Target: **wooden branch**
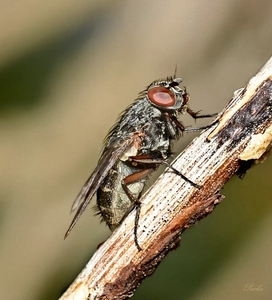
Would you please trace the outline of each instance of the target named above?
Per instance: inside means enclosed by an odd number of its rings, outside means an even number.
[[[218,193],[226,182],[238,171],[240,175],[252,164],[264,160],[270,148],[272,139],[272,57],[258,74],[252,78],[246,87],[237,91],[217,119],[213,126],[204,132],[190,144],[184,152],[177,158],[173,164],[176,169],[181,171],[187,178],[200,185],[200,190],[194,187],[167,169],[141,199],[142,203],[138,231],[138,241],[143,250],[139,252],[135,246],[134,237],[134,230],[135,210],[132,211],[122,224],[112,235],[96,252],[84,269],[60,299],[64,300],[77,299],[125,299],[132,296],[136,288],[145,277],[151,275],[168,252],[179,244],[181,232],[211,212],[217,204],[225,198]]]

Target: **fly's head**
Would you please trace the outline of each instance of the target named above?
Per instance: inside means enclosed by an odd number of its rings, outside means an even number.
[[[154,81],[151,85],[148,86],[147,91],[147,97],[151,104],[160,110],[165,112],[176,117],[180,114],[184,114],[187,109],[187,104],[190,98],[187,92],[185,87],[180,88],[179,84],[182,82],[182,78],[177,78],[167,77],[166,79],[158,80]]]

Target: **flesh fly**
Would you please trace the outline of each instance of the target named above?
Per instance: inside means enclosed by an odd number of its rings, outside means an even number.
[[[65,235],[67,237],[96,193],[97,193],[97,204],[96,209],[112,231],[119,226],[131,210],[136,206],[136,212],[134,233],[136,247],[141,250],[137,237],[137,231],[140,209],[140,198],[146,181],[149,175],[157,169],[159,165],[165,164],[177,174],[196,188],[200,188],[197,184],[191,181],[166,162],[171,154],[172,142],[180,138],[184,131],[198,131],[208,127],[196,128],[186,128],[177,118],[182,114],[188,113],[193,119],[211,117],[215,115],[200,115],[189,108],[188,103],[190,98],[185,87],[180,87],[181,79],[174,76],[152,82],[146,89],[139,94],[137,99],[124,111],[115,125],[110,131],[106,138],[103,151],[96,167],[76,198],[72,206],[71,211],[76,213]]]

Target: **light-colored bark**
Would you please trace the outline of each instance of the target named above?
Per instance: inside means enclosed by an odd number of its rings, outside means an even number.
[[[145,277],[151,275],[167,253],[178,245],[181,232],[211,212],[223,199],[219,192],[232,175],[254,163],[264,160],[270,148],[272,139],[272,60],[271,58],[258,74],[251,79],[246,87],[235,92],[233,97],[217,118],[217,122],[193,141],[174,162],[173,166],[192,181],[201,186],[199,190],[167,169],[141,199],[142,204],[138,230],[138,241],[143,250],[139,252],[135,246],[134,233],[135,210],[132,211],[122,224],[112,235],[96,252],[83,270],[60,299],[64,300],[77,299],[125,299],[133,295],[136,288]]]

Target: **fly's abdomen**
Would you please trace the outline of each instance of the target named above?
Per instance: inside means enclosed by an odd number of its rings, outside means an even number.
[[[132,174],[136,172],[142,170],[138,168],[131,165],[131,163],[119,160],[110,171],[100,186],[97,193],[97,205],[100,213],[103,219],[107,224],[112,231],[121,224],[123,220],[132,209],[135,205],[134,201],[129,198],[127,194],[123,188],[122,183],[123,179]],[[135,199],[138,199],[140,196],[144,186],[144,181],[139,181],[134,183],[129,184],[128,187],[131,193]]]

